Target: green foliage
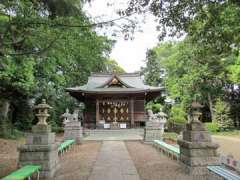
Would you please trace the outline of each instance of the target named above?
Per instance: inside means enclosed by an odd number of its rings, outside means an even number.
[[[2,113],[5,117],[0,119],[0,124],[6,124],[6,121],[1,119],[8,119],[11,128],[16,127],[22,130],[30,129],[34,120],[32,110],[33,102],[38,103],[42,98],[46,98],[48,103],[53,107],[54,111],[51,112],[51,119],[55,129],[59,129],[62,124],[59,117],[65,110],[66,106],[70,108],[77,105],[77,101],[70,97],[64,90],[67,87],[82,85],[87,79],[91,72],[105,72],[113,42],[106,37],[97,35],[92,26],[89,19],[87,18],[82,9],[82,1],[77,0],[44,1],[1,1],[0,4],[0,66],[0,92],[1,98],[6,99],[10,102],[11,109],[5,109]],[[110,65],[120,71],[121,70],[116,64],[113,63]],[[1,125],[6,130],[7,126]]]
[[[105,67],[107,72],[111,73],[115,72],[116,73],[124,73],[125,72],[123,68],[120,66],[118,64],[115,60],[111,59],[109,59],[105,62],[106,66],[107,67]]]
[[[177,104],[173,106],[172,106],[169,117],[169,122],[175,124],[183,124],[187,123],[186,118],[187,115],[184,110],[182,106],[182,105]]]
[[[161,110],[163,110],[163,105],[159,103],[155,103],[152,101],[151,101],[148,103],[147,104],[145,108],[148,109],[150,109],[154,112],[152,113],[157,113]]]
[[[233,82],[239,84],[240,82],[240,56],[239,54],[237,58],[236,56],[236,60],[234,64],[229,66],[228,69],[229,75],[229,79]]]
[[[142,70],[148,84],[158,84],[159,80],[166,89],[167,94],[178,103],[182,103],[183,109],[187,109],[192,100],[198,99],[205,107],[205,111],[210,111],[211,115],[211,120],[213,120],[215,115],[213,105],[216,100],[221,97],[229,104],[230,109],[226,116],[234,116],[239,122],[239,116],[237,112],[240,106],[239,98],[240,96],[239,90],[240,74],[239,65],[240,33],[239,35],[240,27],[239,21],[240,13],[240,6],[239,1],[232,0],[214,1],[207,0],[205,1],[194,1],[189,0],[177,1],[149,1],[145,0],[140,2],[134,2],[130,3],[127,12],[138,11],[142,12],[146,8],[150,8],[150,10],[156,17],[159,23],[158,27],[161,39],[170,35],[174,36],[183,34],[185,31],[186,37],[182,41],[175,43],[162,43],[150,50],[147,56],[147,67]],[[166,70],[166,75],[162,80],[158,73],[160,68]]]
[[[174,132],[164,132],[163,134],[163,138],[166,139],[171,139],[175,141],[177,141],[178,137],[178,134]]]
[[[208,131],[214,133],[214,132],[218,132],[219,130],[219,128],[218,123],[212,122],[208,123],[204,123],[204,125]]]
[[[229,104],[223,101],[219,98],[218,98],[215,105],[215,109],[216,113],[214,122],[216,122],[218,124],[219,128],[221,131],[225,130],[229,130],[233,128],[233,121],[230,117],[229,114],[230,116],[230,108]]]

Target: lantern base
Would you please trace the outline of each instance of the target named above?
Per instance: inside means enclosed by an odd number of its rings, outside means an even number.
[[[51,126],[46,124],[38,124],[32,127],[32,132],[35,133],[50,133],[51,131]]]

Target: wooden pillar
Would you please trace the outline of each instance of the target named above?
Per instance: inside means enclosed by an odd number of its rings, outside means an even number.
[[[100,116],[99,118],[99,101],[100,100],[96,99],[96,126],[98,124]]]
[[[130,110],[131,116],[131,126],[133,129],[134,125],[134,100],[135,99],[131,98],[130,102],[130,106],[131,112]]]

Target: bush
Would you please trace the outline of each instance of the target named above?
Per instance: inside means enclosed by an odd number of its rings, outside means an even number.
[[[63,133],[64,132],[64,128],[62,127],[56,126],[52,126],[52,131],[56,133]]]
[[[212,123],[204,123],[204,125],[209,132],[218,132],[219,130],[219,128],[218,123],[210,122]]]
[[[223,101],[219,98],[220,99],[217,99],[215,106],[215,117],[214,122],[216,122],[218,124],[219,128],[220,131],[224,131],[233,129],[234,125],[233,121],[230,117],[230,107],[229,103]]]
[[[173,124],[177,124],[182,125],[187,123],[186,118],[186,114],[181,105],[174,105],[171,109],[170,113],[169,122]]]
[[[149,102],[146,106],[147,111],[149,109],[150,109],[154,112],[152,113],[157,113],[161,110],[159,109],[163,109],[163,105],[162,105],[159,103]]]

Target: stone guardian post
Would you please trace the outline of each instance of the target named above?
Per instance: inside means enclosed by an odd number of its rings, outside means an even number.
[[[83,140],[83,129],[79,120],[78,122],[78,111],[76,111],[72,114],[71,115],[67,109],[66,112],[60,117],[64,118],[64,140],[75,139],[77,144],[81,144]]]
[[[161,111],[159,113],[155,114],[153,114],[152,110],[148,110],[148,113],[149,119],[146,123],[146,127],[144,129],[144,141],[147,142],[152,142],[154,140],[158,140],[162,139],[162,136],[164,132],[164,126],[167,120],[167,115]]]

